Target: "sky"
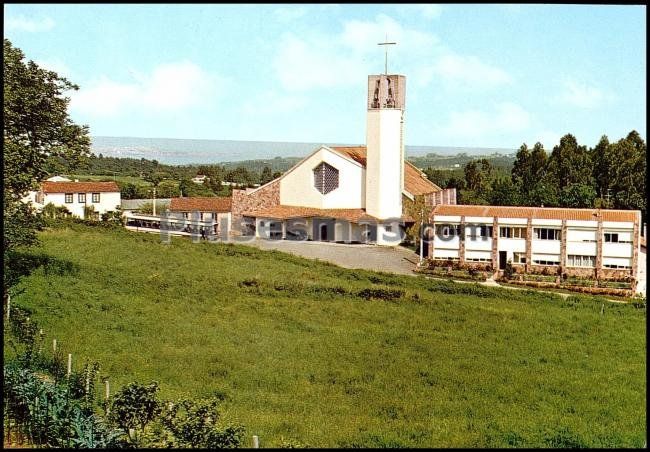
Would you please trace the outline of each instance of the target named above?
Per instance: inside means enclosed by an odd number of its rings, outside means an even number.
[[[309,4],[192,4],[130,4],[72,5],[4,4],[4,36],[39,65],[63,75],[81,88],[70,93],[70,116],[76,123],[89,125],[91,135],[139,137],[365,144],[367,74],[384,73],[385,47],[376,45],[386,40],[398,43],[388,48],[388,72],[406,75],[405,143],[409,145],[514,148],[539,141],[549,150],[570,132],[583,144],[593,147],[604,134],[613,142],[636,130],[646,139],[646,5],[561,5]]]

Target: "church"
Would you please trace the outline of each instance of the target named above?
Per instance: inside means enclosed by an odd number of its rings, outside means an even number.
[[[258,188],[245,190],[234,190],[232,196],[232,233],[267,238],[330,241],[345,243],[373,243],[391,246],[399,245],[403,240],[406,227],[414,222],[404,205],[418,196],[423,196],[428,206],[457,203],[455,189],[442,189],[427,179],[426,175],[404,159],[404,127],[406,78],[402,75],[368,75],[366,146],[344,147],[321,146],[278,178]]]

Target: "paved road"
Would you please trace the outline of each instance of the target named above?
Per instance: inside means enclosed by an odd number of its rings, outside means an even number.
[[[308,258],[324,260],[346,268],[357,269],[364,269],[401,274],[414,275],[413,270],[419,258],[413,251],[400,247],[386,247],[373,245],[357,244],[350,245],[315,241],[267,240],[258,239],[244,244],[267,250],[272,249],[290,253]]]

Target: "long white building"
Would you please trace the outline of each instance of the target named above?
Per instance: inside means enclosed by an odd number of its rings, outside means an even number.
[[[456,261],[466,264],[490,264],[493,270],[503,270],[509,260],[517,271],[527,273],[553,272],[602,279],[630,276],[636,280],[639,261],[641,212],[628,210],[582,209],[457,205],[437,205],[431,213],[427,255],[432,260]]]

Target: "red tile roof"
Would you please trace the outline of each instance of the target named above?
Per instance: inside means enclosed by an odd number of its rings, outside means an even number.
[[[243,212],[244,216],[279,219],[284,220],[292,218],[310,218],[314,217],[325,218],[332,218],[346,220],[352,223],[358,223],[361,221],[378,221],[375,217],[368,215],[364,209],[322,209],[298,206],[276,205],[276,206],[248,211]],[[410,220],[407,216],[403,215],[401,220]]]
[[[436,215],[490,217],[515,218],[554,219],[559,219],[589,221],[594,221],[598,220],[599,214],[602,221],[624,222],[633,222],[637,220],[641,212],[636,210],[589,209],[555,208],[551,208],[516,206],[493,206],[471,205],[436,205],[433,211]]]
[[[190,211],[213,212],[230,212],[232,204],[232,197],[188,197],[184,198],[172,198],[170,204],[170,211]]]
[[[86,182],[58,182],[46,181],[41,183],[41,190],[45,193],[74,193],[121,192],[116,182],[111,181],[109,182],[94,182],[90,181]]]
[[[404,189],[413,195],[421,195],[441,191],[441,188],[426,178],[425,174],[408,161],[405,161],[404,172]],[[351,158],[365,167],[367,159],[367,151],[365,146],[357,146],[353,147],[332,147],[330,148]]]

